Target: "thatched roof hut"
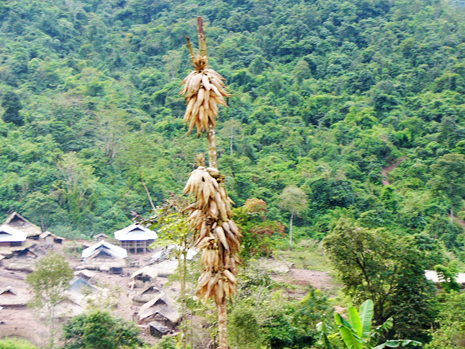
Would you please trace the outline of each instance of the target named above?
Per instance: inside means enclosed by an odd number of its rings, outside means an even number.
[[[53,244],[55,243],[62,244],[64,240],[65,239],[54,234],[49,231],[43,232],[45,233],[40,234],[39,239],[40,241],[42,246],[46,248],[53,248]]]
[[[66,319],[79,315],[85,312],[85,307],[81,305],[77,298],[72,296],[68,296],[68,297],[64,299],[56,305],[54,310],[55,318]]]
[[[32,223],[26,219],[16,212],[14,212],[5,220],[4,224],[19,230],[27,233],[27,237],[32,239],[37,240],[42,232],[42,229],[38,226]]]
[[[155,296],[151,301],[150,301],[141,306],[140,310],[138,313],[139,323],[148,323],[154,321],[156,321],[163,325],[168,327],[173,328],[179,323],[181,317],[175,305],[173,300],[167,296],[163,292]]]
[[[146,303],[157,297],[164,292],[161,291],[161,290],[156,287],[152,285],[145,289],[140,293],[133,297],[133,301],[137,303]]]
[[[31,296],[25,293],[20,292],[14,289],[10,286],[6,287],[7,288],[0,289],[0,306],[5,308],[9,308],[26,307],[31,298]]]
[[[95,240],[99,241],[103,240],[107,240],[109,238],[108,235],[107,235],[103,233],[100,233],[96,235],[92,238]]]
[[[158,267],[154,265],[148,265],[138,270],[131,275],[131,279],[133,279],[135,283],[136,287],[140,287],[149,286],[145,284],[150,284],[156,281],[156,279],[158,276]]]
[[[148,323],[150,335],[158,338],[162,338],[165,335],[172,333],[172,330],[166,326],[165,326],[155,321]]]
[[[82,258],[87,269],[97,269],[103,271],[108,271],[112,268],[121,268],[126,266],[127,251],[119,246],[114,245],[102,240],[86,249],[82,253]]]
[[[95,284],[94,277],[98,274],[95,272],[90,270],[84,269],[83,269],[75,272],[74,275],[79,277],[81,278],[90,284]]]

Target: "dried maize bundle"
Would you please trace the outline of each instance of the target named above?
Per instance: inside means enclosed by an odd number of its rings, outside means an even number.
[[[224,98],[231,96],[225,89],[224,78],[214,70],[205,68],[206,66],[205,60],[200,60],[207,57],[200,57],[195,61],[196,71],[191,72],[182,82],[183,88],[179,94],[185,96],[187,105],[183,120],[189,127],[188,134],[190,134],[195,126],[197,130],[198,137],[202,131],[208,131],[209,127],[215,127],[218,114],[218,104],[228,106]]]

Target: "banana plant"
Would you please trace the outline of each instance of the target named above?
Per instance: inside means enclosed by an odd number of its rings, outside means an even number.
[[[338,330],[330,334],[331,328],[327,323],[318,323],[317,328],[321,333],[319,344],[328,349],[332,349],[337,347],[330,340],[337,337],[341,339],[344,348],[349,349],[376,349],[404,347],[410,345],[420,346],[422,343],[411,340],[390,340],[378,345],[376,344],[383,333],[392,328],[393,322],[391,317],[381,325],[373,329],[372,327],[373,313],[373,302],[367,299],[360,307],[359,311],[353,306],[349,304],[348,313],[348,318],[346,319],[339,314],[335,312],[335,324]]]

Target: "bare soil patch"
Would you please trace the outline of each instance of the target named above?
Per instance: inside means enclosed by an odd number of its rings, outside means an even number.
[[[330,292],[331,291],[339,286],[331,276],[327,272],[323,272],[311,270],[291,268],[288,273],[275,276],[273,278],[275,281],[287,283],[293,285],[306,287],[311,286],[317,289]],[[302,289],[301,293],[306,293],[306,289]],[[299,293],[299,291],[291,293]]]
[[[388,166],[383,168],[381,172],[382,172],[382,181],[383,185],[390,185],[389,178],[389,173],[402,163],[403,161],[407,159],[408,158],[404,156],[396,160],[391,164]]]

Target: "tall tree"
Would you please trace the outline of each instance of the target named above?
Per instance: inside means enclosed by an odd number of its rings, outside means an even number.
[[[18,126],[22,126],[24,123],[24,119],[20,112],[23,107],[21,102],[17,94],[11,91],[10,91],[3,94],[1,105],[5,109],[2,117],[5,122],[13,123]]]
[[[377,325],[382,325],[390,316],[394,317],[394,334],[402,337],[419,340],[426,340],[426,333],[434,320],[436,299],[434,286],[427,281],[424,275],[427,259],[424,253],[418,249],[414,239],[410,236],[401,238],[384,229],[369,229],[358,226],[349,219],[341,218],[332,232],[323,241],[324,247],[331,262],[339,274],[344,285],[344,292],[355,299],[359,303],[367,298],[373,300],[374,306],[374,320]]]
[[[93,175],[94,169],[91,165],[87,165],[75,152],[71,152],[64,155],[58,163],[58,166],[61,179],[57,182],[56,186],[57,188],[56,193],[59,197],[60,203],[66,205],[70,213],[73,223],[82,223],[83,213],[90,211],[92,207],[91,194],[94,192],[96,183],[98,182],[98,178]]]
[[[44,308],[46,312],[49,324],[50,336],[50,348],[54,348],[54,342],[56,334],[56,330],[54,325],[56,319],[55,308],[64,298],[63,292],[69,287],[69,283],[74,275],[74,271],[70,268],[68,263],[64,257],[56,253],[51,252],[38,262],[35,267],[35,271],[28,276],[26,281],[34,293],[34,297],[32,305],[39,308]]]
[[[462,200],[465,199],[465,182],[463,179],[465,175],[465,156],[461,154],[455,154],[453,153],[444,155],[438,159],[438,161],[431,167],[435,176],[427,183],[431,186],[433,192],[446,198],[450,204],[450,223],[453,224],[454,214],[454,208],[459,209],[462,205]]]
[[[228,137],[229,141],[230,155],[233,155],[233,146],[234,138],[241,133],[242,129],[241,123],[238,120],[232,119],[229,120],[224,122],[222,132],[224,133],[224,137]]]
[[[290,248],[292,251],[293,231],[293,221],[294,215],[299,215],[306,209],[308,205],[308,201],[306,193],[301,189],[295,186],[287,186],[283,191],[280,197],[280,204],[281,208],[291,213],[290,222],[289,234],[290,238]]]

